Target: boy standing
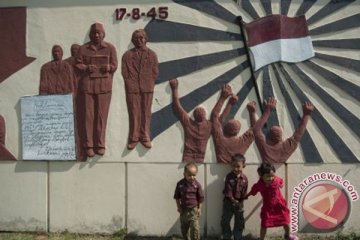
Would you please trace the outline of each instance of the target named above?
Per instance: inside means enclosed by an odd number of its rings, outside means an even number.
[[[198,171],[197,165],[194,163],[187,163],[184,168],[184,178],[178,182],[175,191],[174,198],[177,204],[177,209],[180,214],[181,230],[184,240],[200,240],[200,228],[199,219],[201,212],[202,206],[204,199],[204,195],[201,184],[196,180],[196,176]]]
[[[247,194],[248,182],[246,175],[242,172],[245,165],[245,157],[239,154],[237,154],[232,157],[231,167],[232,165],[232,170],[226,177],[225,183],[225,187],[223,191],[224,196],[223,205],[223,213],[221,222],[222,232],[222,239],[231,239],[232,234],[231,231],[230,222],[233,215],[235,216],[234,226],[233,230],[234,240],[238,240],[242,239],[242,233],[245,225],[243,211],[243,202]]]

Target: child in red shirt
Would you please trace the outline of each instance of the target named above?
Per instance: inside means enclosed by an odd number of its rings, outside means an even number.
[[[251,190],[246,196],[255,196],[259,191],[261,195],[263,200],[263,204],[260,215],[261,219],[261,223],[260,240],[262,240],[265,238],[267,227],[274,227],[283,226],[285,232],[284,239],[289,240],[296,239],[290,235],[290,230],[289,225],[290,221],[289,210],[287,206],[287,203],[282,194],[280,188],[284,187],[283,186],[283,179],[275,175],[275,168],[272,164],[268,163],[263,163],[257,170],[260,177],[257,183],[252,186]]]

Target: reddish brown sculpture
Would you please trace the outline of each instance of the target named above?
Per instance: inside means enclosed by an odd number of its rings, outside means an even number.
[[[39,95],[58,94],[63,94],[72,93],[74,89],[74,81],[75,81],[72,68],[67,62],[62,60],[63,52],[62,48],[58,45],[54,45],[52,48],[52,52],[53,60],[45,64],[41,67],[40,78]]]
[[[0,160],[16,160],[16,159],[10,151],[9,152],[5,146],[5,141],[6,131],[5,122],[4,118],[0,115]]]
[[[246,131],[242,136],[237,136],[240,130],[241,126],[240,121],[233,119],[230,120],[222,127],[223,122],[229,113],[232,105],[236,103],[237,97],[232,95],[232,91],[230,85],[225,85],[221,91],[221,95],[213,110],[211,114],[211,119],[213,126],[213,139],[215,147],[217,162],[222,163],[231,163],[231,157],[237,154],[240,154],[244,156],[247,150],[253,141],[255,137],[251,128]],[[231,96],[222,114],[219,115],[222,107],[227,98]],[[249,105],[255,102],[248,103],[248,109],[250,113]],[[254,122],[254,119],[251,119],[251,122]]]
[[[170,85],[172,90],[173,102],[174,107],[177,113],[184,130],[184,138],[183,162],[193,162],[202,163],[204,160],[205,152],[208,140],[211,135],[212,125],[210,121],[206,119],[206,113],[205,109],[201,107],[197,107],[194,111],[194,120],[190,118],[180,103],[178,96],[178,79],[170,80]]]
[[[0,7],[0,44],[1,48],[0,53],[0,83],[7,79],[11,75],[18,71],[32,62],[36,59],[31,57],[26,56],[26,44],[27,40],[26,38],[27,14],[27,9],[24,7]]]
[[[255,136],[255,141],[263,162],[274,163],[285,163],[292,154],[296,149],[300,140],[305,132],[307,123],[310,117],[311,112],[314,110],[314,106],[309,102],[303,103],[303,116],[300,123],[298,127],[295,131],[293,135],[284,141],[282,139],[282,131],[281,127],[277,126],[272,126],[266,138],[261,129],[267,121],[272,110],[276,108],[277,101],[273,98],[269,98],[265,103],[265,110],[262,116],[256,123],[253,129]],[[254,110],[252,114],[255,119],[257,118]]]
[[[76,64],[76,57],[79,50],[80,49],[80,45],[78,44],[72,44],[70,50],[71,56],[64,60],[67,61],[71,66],[75,66]]]
[[[150,130],[151,110],[155,81],[158,76],[158,62],[156,54],[146,46],[147,40],[147,35],[143,29],[140,29],[133,32],[132,37],[132,42],[135,47],[125,52],[122,58],[122,74],[125,83],[126,99],[129,117],[129,132],[127,148],[130,150],[136,147],[139,141],[147,148],[151,148]]]
[[[117,56],[115,47],[111,44],[104,41],[105,33],[103,25],[99,23],[95,23],[91,25],[89,35],[90,41],[81,46],[76,57],[76,67],[82,72],[81,90],[84,95],[85,119],[85,141],[84,146],[89,157],[93,157],[96,154],[101,155],[105,155],[105,139],[106,127],[108,115],[112,92],[113,75],[117,68]]]
[[[82,77],[81,71],[76,67],[77,62],[76,61],[76,56],[80,47],[80,44],[72,44],[71,49],[71,56],[64,60],[71,65],[75,76],[74,89],[73,95],[74,95],[75,122],[75,128],[76,150],[76,159],[81,161],[85,161],[87,157],[86,152],[84,147],[85,139],[85,130],[83,126],[84,121],[85,117],[84,100],[84,94],[82,93],[80,85]]]
[[[81,78],[81,73],[79,69],[77,68],[76,67],[77,62],[76,61],[76,57],[78,52],[80,48],[80,45],[78,44],[72,44],[71,47],[71,56],[64,60],[65,61],[71,66],[75,75],[74,90],[75,88],[74,94],[76,95],[79,91],[79,85]]]
[[[0,144],[6,145],[5,144],[5,134],[6,136],[5,122],[4,118],[0,115]]]

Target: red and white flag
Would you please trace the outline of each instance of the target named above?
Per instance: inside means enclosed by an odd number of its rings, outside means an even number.
[[[289,62],[300,62],[315,56],[311,38],[310,37],[305,16],[293,17],[289,17],[282,15],[271,15],[256,20],[252,22],[245,24],[245,28],[247,33],[248,45],[253,56],[254,64],[255,62],[254,69],[257,70],[266,65],[271,63],[280,61]]]

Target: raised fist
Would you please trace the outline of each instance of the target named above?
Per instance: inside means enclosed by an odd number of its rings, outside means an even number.
[[[252,101],[248,103],[247,106],[247,110],[252,113],[253,112],[257,111],[256,110],[257,105],[255,101]]]
[[[170,85],[170,86],[173,90],[178,88],[178,80],[177,79],[173,79],[169,81]]]
[[[271,110],[276,108],[277,100],[273,97],[271,97],[264,101],[265,108],[269,108]]]
[[[227,84],[226,83],[222,89],[221,96],[225,98],[230,97],[228,96],[232,95],[232,89],[230,85]]]
[[[229,102],[232,106],[233,105],[238,101],[238,97],[235,95],[231,95],[230,100],[229,98]]]
[[[305,115],[309,115],[313,112],[314,108],[313,104],[312,103],[308,101],[309,102],[305,102],[303,105],[303,114]]]

